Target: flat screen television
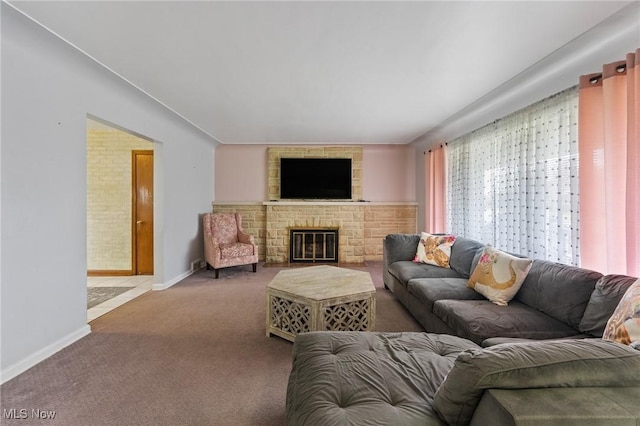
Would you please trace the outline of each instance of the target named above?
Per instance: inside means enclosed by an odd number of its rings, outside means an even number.
[[[352,160],[348,158],[280,158],[280,199],[315,199],[338,200],[350,200],[352,196]]]

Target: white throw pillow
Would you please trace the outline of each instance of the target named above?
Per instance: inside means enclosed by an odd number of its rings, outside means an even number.
[[[433,235],[422,231],[418,245],[414,262],[431,264],[445,268],[450,268],[449,262],[451,254],[451,249],[456,239],[456,237],[452,235]]]
[[[614,341],[638,348],[640,341],[640,278],[636,282],[629,287],[620,301],[613,314],[608,321],[604,332],[603,339]]]
[[[501,306],[506,306],[511,299],[517,294],[531,267],[533,261],[530,259],[519,258],[506,253],[486,245],[475,269],[468,282],[468,286],[484,296],[492,302]]]

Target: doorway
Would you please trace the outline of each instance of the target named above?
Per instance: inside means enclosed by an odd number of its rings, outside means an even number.
[[[154,143],[148,139],[101,120],[88,117],[87,122],[87,316],[89,322],[153,288],[154,277],[154,160]]]

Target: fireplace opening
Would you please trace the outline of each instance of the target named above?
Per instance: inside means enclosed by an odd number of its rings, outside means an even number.
[[[291,263],[298,262],[302,263],[307,262],[315,262],[338,263],[338,228],[324,228],[322,229],[290,229],[290,239],[289,243],[290,249],[290,254],[289,258]]]

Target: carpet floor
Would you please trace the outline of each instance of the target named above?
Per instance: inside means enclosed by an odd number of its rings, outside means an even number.
[[[201,270],[167,290],[149,292],[91,322],[92,333],[1,386],[0,393],[2,425],[200,425],[284,425],[287,381],[291,366],[292,343],[278,337],[265,337],[266,284],[283,268],[258,266],[258,273],[252,273],[249,266],[221,270],[219,280],[213,279],[213,271]],[[381,262],[371,262],[366,266],[353,268],[371,273],[377,292],[376,331],[422,331],[421,327],[383,285]],[[55,418],[46,420],[35,418],[38,411],[55,413]],[[12,409],[16,417],[25,412],[25,419],[11,419]]]

